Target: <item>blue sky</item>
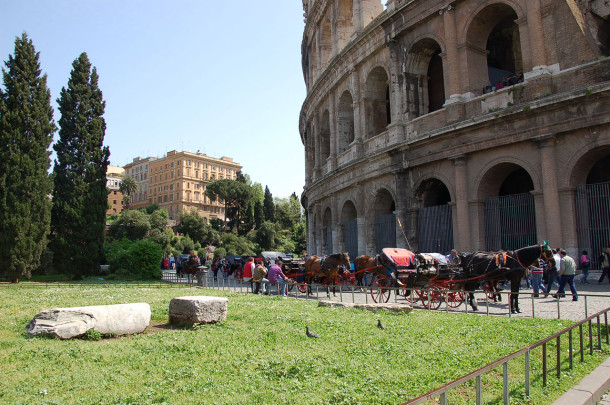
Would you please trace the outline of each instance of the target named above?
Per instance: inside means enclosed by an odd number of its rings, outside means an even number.
[[[107,125],[105,141],[111,152],[111,164],[123,166],[137,156],[161,156],[169,150],[201,151],[212,157],[231,156],[254,181],[268,186],[275,197],[287,197],[294,191],[300,196],[304,183],[304,153],[298,130],[298,117],[305,95],[300,49],[304,26],[301,0],[258,1],[162,0],[0,0],[0,55],[3,65],[14,52],[14,40],[25,30],[39,53],[42,70],[47,76],[57,122],[59,118],[56,101],[62,87],[67,85],[73,61],[85,51],[100,77],[99,84],[106,102],[105,118]]]

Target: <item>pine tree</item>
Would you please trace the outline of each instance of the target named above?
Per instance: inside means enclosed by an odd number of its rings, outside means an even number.
[[[106,124],[103,117],[105,106],[101,91],[98,87],[98,75],[96,69],[92,68],[86,53],[82,53],[74,62],[67,88],[62,88],[58,102],[61,115],[59,120],[60,132],[60,139],[54,146],[57,156],[54,167],[54,180],[53,205],[51,223],[53,237],[51,246],[54,254],[54,267],[60,272],[72,275],[75,279],[95,273],[104,259],[103,245],[107,204],[106,172],[110,154],[108,148],[103,146]]]
[[[21,37],[15,39],[15,52],[5,64],[7,69],[2,68],[5,90],[0,89],[0,259],[2,270],[12,282],[18,282],[20,277],[30,277],[31,271],[39,266],[42,253],[46,247],[50,221],[52,180],[48,173],[50,166],[50,147],[56,127],[54,121],[46,75],[41,75],[39,56],[27,34],[23,33]]]
[[[265,188],[264,202],[263,203],[264,207],[263,212],[264,210],[264,216],[266,221],[274,222],[275,220],[275,205],[273,199],[273,197],[267,185]]]

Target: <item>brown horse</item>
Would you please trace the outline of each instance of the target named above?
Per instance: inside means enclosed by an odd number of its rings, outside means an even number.
[[[364,279],[365,273],[381,274],[385,272],[385,268],[379,265],[377,261],[377,257],[373,257],[364,255],[360,255],[354,260],[355,276],[357,280],[357,284],[360,286],[364,286]]]
[[[195,277],[197,273],[199,265],[199,261],[194,257],[196,256],[190,256],[186,263],[183,265],[182,272],[180,273],[188,275],[187,276],[187,281],[189,284],[193,284],[194,282]]]
[[[308,291],[311,295],[311,284],[316,277],[324,278],[324,284],[333,285],[333,294],[335,294],[335,288],[338,272],[340,266],[350,267],[350,261],[348,253],[332,254],[324,258],[323,259],[317,256],[311,256],[305,261],[306,280],[306,284],[308,284]],[[330,297],[330,292],[327,286],[327,296]]]

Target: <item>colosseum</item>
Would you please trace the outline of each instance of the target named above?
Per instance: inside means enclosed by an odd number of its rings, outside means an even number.
[[[384,4],[377,0],[303,0],[305,26],[302,44],[302,64],[307,93],[299,118],[300,135],[305,151],[306,178],[302,199],[308,222],[308,253],[319,254],[346,251],[352,256],[377,253],[384,247],[404,247],[415,251],[434,252],[514,249],[548,240],[553,247],[564,247],[573,255],[586,249],[594,260],[602,247],[610,245],[610,6],[607,0],[389,0]]]

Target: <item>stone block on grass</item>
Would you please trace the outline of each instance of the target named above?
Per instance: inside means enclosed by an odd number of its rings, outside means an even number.
[[[26,327],[26,331],[29,337],[41,335],[65,339],[82,336],[92,329],[102,334],[115,335],[122,335],[140,333],[145,330],[150,321],[151,313],[149,303],[133,303],[131,304],[124,304],[78,307],[49,309],[36,314]]]
[[[190,296],[186,297],[180,297],[174,298],[170,301],[169,312],[170,323],[177,324],[213,323],[226,320],[228,299],[221,297],[199,296]]]

